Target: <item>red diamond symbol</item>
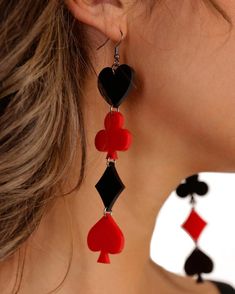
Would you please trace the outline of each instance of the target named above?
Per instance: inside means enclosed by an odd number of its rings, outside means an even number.
[[[192,210],[190,214],[187,219],[181,226],[192,238],[195,241],[197,241],[202,231],[207,224],[198,214],[194,209],[193,207]]]

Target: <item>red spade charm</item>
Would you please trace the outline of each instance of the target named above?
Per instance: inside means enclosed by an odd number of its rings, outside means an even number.
[[[106,213],[90,230],[87,237],[87,243],[90,250],[95,251],[101,251],[97,262],[104,263],[110,263],[109,255],[107,254],[112,254],[119,253],[123,250],[124,246],[124,240],[125,242],[124,236],[122,232],[110,214],[111,213]]]
[[[111,111],[106,115],[104,123],[105,129],[106,130],[101,130],[96,134],[95,141],[95,145],[98,150],[108,152],[106,159],[110,158],[115,160],[118,158],[116,150],[117,151],[124,151],[128,149],[131,144],[132,140],[132,136],[130,132],[126,129],[123,129],[122,127],[124,123],[124,118],[122,114],[118,111]]]

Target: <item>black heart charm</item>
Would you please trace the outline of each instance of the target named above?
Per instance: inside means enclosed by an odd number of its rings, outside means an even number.
[[[199,278],[199,281],[201,281],[200,273],[208,273],[212,272],[213,268],[213,263],[211,259],[199,249],[197,248],[195,248],[195,249],[187,259],[184,266],[185,271],[187,275],[191,276],[197,274],[198,274]]]
[[[113,71],[111,67],[107,67],[102,70],[99,74],[98,79],[98,88],[101,94],[110,105],[117,108],[123,101],[124,99],[128,94],[131,88],[134,75],[134,70],[129,66],[125,64],[121,64],[113,73]]]

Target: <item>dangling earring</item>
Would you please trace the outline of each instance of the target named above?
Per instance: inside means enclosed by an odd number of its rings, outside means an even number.
[[[213,268],[213,263],[211,259],[204,253],[199,249],[198,244],[198,239],[202,231],[207,224],[200,216],[195,209],[196,202],[194,194],[201,196],[205,195],[208,191],[208,185],[204,182],[198,180],[198,173],[187,178],[186,179],[185,183],[180,184],[176,189],[176,193],[179,197],[184,198],[188,196],[190,197],[190,202],[192,206],[192,210],[187,219],[181,226],[191,237],[195,243],[195,248],[185,262],[184,269],[187,275],[191,276],[198,275],[197,281],[198,283],[203,282],[201,274],[204,273],[208,273],[212,272]]]
[[[134,76],[134,70],[126,64],[119,64],[119,46],[123,38],[123,34],[120,29],[121,39],[115,47],[114,60],[112,67],[106,67],[98,74],[98,89],[105,100],[110,106],[110,111],[106,116],[104,122],[105,129],[100,130],[95,137],[95,146],[99,152],[107,152],[106,161],[107,166],[102,176],[95,186],[100,195],[104,205],[104,215],[90,230],[87,236],[87,243],[90,250],[95,251],[101,251],[97,262],[104,263],[110,263],[109,254],[119,253],[123,250],[125,241],[124,236],[122,232],[112,217],[112,208],[118,197],[125,187],[120,178],[115,167],[115,163],[118,158],[117,151],[124,151],[128,149],[132,142],[132,135],[127,129],[123,129],[124,119],[118,108],[128,94],[132,87],[132,83]],[[97,48],[97,50],[102,47],[101,46]]]

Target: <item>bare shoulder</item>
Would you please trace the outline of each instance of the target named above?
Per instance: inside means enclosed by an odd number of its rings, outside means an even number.
[[[207,280],[203,275],[203,282],[201,283],[197,283],[195,279],[195,278],[182,274],[173,272],[168,270],[164,267],[160,265],[155,263],[156,262],[151,259],[150,258],[151,265],[153,269],[158,268],[158,272],[157,273],[158,277],[161,277],[161,280],[165,282],[162,285],[162,289],[161,293],[172,294],[172,293],[177,294],[221,294],[219,290],[215,284],[211,281]],[[157,293],[157,291],[154,292]]]
[[[183,277],[183,278],[180,284],[181,292],[182,293],[189,294],[220,294],[219,290],[214,283],[206,280],[202,283],[197,283],[194,279],[187,277]]]
[[[219,290],[218,289],[214,283],[209,281],[205,281],[204,283],[207,288],[206,292],[204,293],[213,294],[220,294]]]
[[[191,277],[187,276],[180,275],[172,272],[167,271],[171,281],[171,284],[173,284],[175,288],[174,292],[176,292],[182,294],[220,294],[219,290],[218,289],[214,283],[208,280],[205,280],[201,283],[197,283],[195,279]]]

